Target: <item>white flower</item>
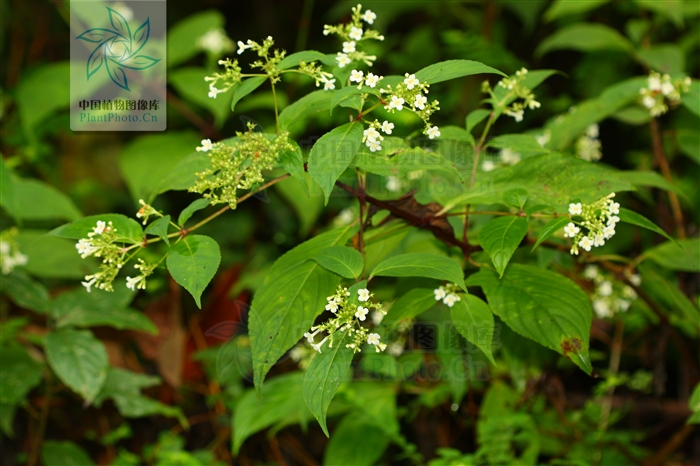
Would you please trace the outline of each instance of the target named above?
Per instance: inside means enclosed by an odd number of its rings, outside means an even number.
[[[343,53],[352,53],[356,51],[356,45],[354,41],[346,41],[348,42],[343,42]]]
[[[395,109],[399,111],[403,110],[403,105],[405,102],[403,98],[394,95],[392,97],[388,107],[390,108],[388,109]]]
[[[320,330],[316,330],[316,331],[312,333],[308,332],[305,333],[304,336],[307,340],[309,343],[313,343],[315,335],[319,333]]]
[[[381,146],[379,142],[375,140],[371,141],[368,141],[368,146],[371,152],[375,152],[381,150]]]
[[[86,289],[89,294],[91,291],[91,286],[96,282],[97,278],[94,277],[90,280],[81,282],[81,283]]]
[[[133,278],[129,277],[126,277],[127,284],[126,285],[128,289],[135,290],[138,286],[138,289],[145,289],[145,282],[143,274]]]
[[[394,127],[394,124],[387,121],[384,121],[381,126],[381,130],[386,134],[392,134],[392,131]]]
[[[580,228],[576,226],[573,222],[570,222],[564,229],[565,235],[572,238],[576,236],[576,234],[578,234],[580,230]]]
[[[551,133],[548,129],[547,131],[541,135],[537,136],[536,137],[537,142],[543,147],[548,143],[551,138]]]
[[[18,266],[26,265],[28,258],[27,256],[18,251],[16,251],[13,256],[13,261],[15,265],[20,265]]]
[[[520,122],[523,120],[524,110],[513,111],[506,109],[504,112],[505,114],[514,118],[516,122]]]
[[[9,242],[5,241],[0,241],[0,254],[4,255],[8,255],[11,249],[11,246]]]
[[[350,77],[350,81],[353,82],[361,83],[363,80],[363,74],[365,74],[361,71],[356,70],[352,70],[351,73]]]
[[[328,336],[327,336],[317,344],[311,344],[312,348],[320,353],[321,353],[321,347],[325,342],[328,338]]]
[[[415,74],[410,74],[410,76],[407,72],[405,75],[406,77],[403,81],[407,88],[407,89],[411,90],[416,86],[420,84],[420,82],[415,76]]]
[[[447,305],[449,307],[453,307],[453,306],[456,302],[461,301],[461,299],[458,295],[454,293],[450,293],[443,299],[443,303]]]
[[[364,14],[362,15],[362,19],[369,24],[373,24],[373,23],[376,18],[376,14],[370,10],[366,10]]]
[[[371,345],[379,345],[380,343],[380,335],[376,333],[370,333],[367,338],[367,343]]]
[[[388,345],[388,349],[387,352],[393,356],[397,357],[402,355],[401,354],[404,352],[404,348],[403,344],[396,342],[392,342]]]
[[[640,275],[636,274],[631,274],[628,278],[630,282],[631,283],[636,286],[640,286],[641,282],[641,278]]]
[[[481,167],[484,172],[488,172],[494,170],[496,167],[496,163],[491,160],[484,160]]]
[[[365,289],[359,289],[358,292],[358,300],[364,302],[368,301],[370,297],[370,293],[368,289],[364,288]]]
[[[428,135],[430,139],[434,139],[435,137],[439,137],[441,134],[438,127],[436,126],[432,126],[427,129],[427,135]]]
[[[635,299],[637,298],[637,294],[633,288],[629,286],[625,286],[623,289],[623,296],[630,299]]]
[[[607,281],[603,281],[599,286],[597,292],[602,296],[610,296],[613,292],[613,288],[611,282]]]
[[[352,39],[356,41],[358,41],[362,39],[363,32],[362,28],[355,27],[351,27],[351,30],[348,36]]]
[[[508,165],[514,165],[521,161],[521,155],[509,148],[505,148],[500,151],[501,160]]]
[[[440,300],[444,299],[446,296],[446,290],[442,286],[434,290],[435,300],[439,301]]]
[[[650,95],[647,95],[643,97],[643,101],[642,101],[644,106],[650,109],[654,107],[656,104],[656,98]]]
[[[542,107],[541,106],[541,104],[537,101],[533,99],[529,101],[528,106],[531,110]]]
[[[324,25],[323,34],[324,35],[326,36],[330,34],[331,30],[331,26],[329,25]]]
[[[335,89],[335,84],[334,84],[336,80],[334,79],[330,79],[329,81],[326,77],[324,80],[324,90],[326,91]]]
[[[335,220],[335,223],[341,226],[350,224],[355,218],[355,212],[350,208],[344,208],[338,215]]]
[[[621,219],[617,216],[612,216],[608,218],[607,224],[608,226],[612,226],[614,227],[620,220]]]
[[[569,206],[569,213],[572,215],[581,215],[582,211],[582,204],[580,203],[570,203]]]
[[[238,47],[238,51],[237,52],[239,55],[243,53],[246,49],[248,49],[252,47],[252,44],[250,44],[246,45],[244,42],[240,41],[237,42]]]
[[[593,244],[595,247],[599,247],[604,245],[605,243],[604,236],[599,234],[594,237]]]
[[[672,93],[674,92],[675,88],[673,84],[669,81],[664,81],[661,86],[661,91],[663,95],[667,96]]]
[[[620,213],[619,207],[620,209],[620,204],[616,202],[611,202],[608,208],[609,212],[616,215]]]
[[[593,244],[589,237],[585,236],[579,241],[578,245],[582,248],[587,251],[590,251]]]
[[[618,305],[620,309],[620,311],[625,312],[627,311],[630,306],[631,303],[628,301],[622,299],[618,299],[617,302]]]
[[[366,85],[371,88],[374,88],[382,77],[373,74],[372,72],[368,73],[366,78],[365,81],[365,85]]]
[[[590,138],[598,138],[599,134],[599,127],[596,123],[591,125],[590,124],[586,130],[586,135]]]
[[[339,67],[342,68],[351,63],[352,61],[348,56],[348,55],[344,53],[338,52],[336,58]]]
[[[213,53],[218,54],[232,47],[231,41],[221,29],[211,29],[197,40],[197,45],[202,49]],[[239,48],[239,55],[241,52]]]
[[[367,141],[374,141],[378,138],[380,137],[380,133],[373,127],[370,127],[363,131],[364,136]]]
[[[610,239],[615,233],[615,226],[613,225],[607,225],[603,230],[603,235],[605,239]]]
[[[648,79],[648,86],[650,90],[655,91],[660,91],[661,89],[661,81],[659,77],[655,76],[650,76]]]
[[[329,302],[325,307],[326,310],[330,311],[335,314],[338,310],[338,303],[334,300],[333,300]]]
[[[96,225],[93,229],[93,233],[96,235],[101,235],[104,231],[106,227],[106,222],[102,221],[97,221]]]
[[[80,239],[76,245],[76,248],[83,259],[89,256],[98,250],[94,245],[93,245],[91,241],[87,239]]]
[[[594,265],[590,265],[585,268],[583,273],[584,277],[590,280],[591,280],[595,279],[598,275],[598,269],[599,268]]]
[[[393,192],[398,192],[400,189],[400,183],[399,179],[395,176],[388,176],[387,178],[386,187],[388,191]]]
[[[358,306],[357,312],[355,313],[355,317],[356,317],[361,321],[365,321],[366,317],[369,312],[370,311],[366,308],[362,306]]]
[[[427,101],[427,98],[421,94],[417,94],[415,99],[414,106],[422,111],[425,107],[425,105]]]
[[[379,326],[381,323],[383,319],[385,314],[382,312],[378,311],[374,311],[371,315],[371,317],[372,321],[375,326]]]
[[[593,302],[593,307],[596,314],[599,318],[603,318],[611,316],[611,311],[608,305],[605,300],[598,299]]]
[[[210,139],[205,139],[201,140],[201,146],[195,149],[199,152],[206,152],[210,151],[213,147],[213,145]]]

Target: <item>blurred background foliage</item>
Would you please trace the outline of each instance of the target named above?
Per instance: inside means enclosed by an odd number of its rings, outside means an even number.
[[[212,73],[220,56],[234,56],[235,50],[217,54],[196,45],[207,31],[222,29],[233,41],[274,37],[277,46],[290,52],[310,49],[334,54],[341,46],[322,34],[322,25],[344,21],[355,2],[168,0],[168,130],[163,133],[72,133],[69,128],[69,52],[68,1],[3,0],[1,6],[1,147],[4,163],[19,180],[16,185],[20,205],[5,207],[21,213],[20,249],[31,258],[26,268],[56,295],[72,287],[93,265],[79,258],[72,243],[56,238],[39,238],[45,231],[82,215],[115,212],[133,216],[139,201],[159,193],[152,179],[165,176],[205,138],[217,140],[231,136],[252,120],[263,128],[274,127],[271,92],[261,89],[237,105],[235,114],[230,112],[230,94],[209,100],[204,76]],[[262,418],[249,434],[276,425],[271,435],[258,433],[244,445],[237,459],[230,458],[230,418],[251,394],[239,370],[217,371],[217,345],[243,327],[246,304],[274,258],[337,219],[343,209],[356,206],[349,198],[333,197],[325,210],[320,196],[305,197],[299,183],[289,179],[201,229],[222,246],[222,266],[201,310],[162,275],[150,283],[148,293],[139,294],[132,306],[145,311],[161,332],[158,337],[100,328],[95,335],[107,344],[111,365],[159,375],[162,379],[136,381],[137,395],[142,387],[162,404],[158,415],[128,421],[109,404],[82,409],[78,399],[65,394],[53,396],[43,455],[84,459],[82,464],[212,464],[218,462],[314,464],[343,457],[343,446],[328,440],[290,404],[286,418]],[[503,135],[530,129],[534,136],[550,121],[625,79],[645,75],[651,70],[697,78],[700,71],[700,2],[675,0],[554,1],[546,0],[489,0],[481,1],[365,1],[362,6],[378,13],[375,26],[387,39],[368,50],[379,57],[373,71],[381,75],[410,73],[438,61],[458,58],[476,60],[511,74],[521,68],[560,70],[536,90],[542,109],[526,113],[524,122],[504,121],[497,131]],[[496,382],[484,398],[486,382],[475,383],[460,417],[453,413],[450,388],[438,387],[417,396],[407,393],[398,395],[404,423],[385,456],[364,458],[364,463],[409,464],[419,455],[435,464],[467,464],[461,452],[474,452],[478,443],[492,446],[482,463],[503,464],[516,459],[529,464],[528,447],[539,441],[540,460],[554,464],[588,464],[586,450],[596,443],[594,404],[589,403],[603,388],[583,374],[557,369],[552,355],[504,328],[501,338],[522,353],[501,352],[510,369],[500,374],[511,383]],[[668,343],[668,327],[656,328],[646,319],[630,317],[623,374],[605,383],[619,385],[613,411],[619,430],[606,439],[612,446],[603,464],[651,463],[688,464],[700,462],[700,435],[684,430],[689,393],[697,379],[697,339],[686,342],[690,357]],[[697,236],[700,219],[700,126],[691,101],[660,118],[662,143],[674,173],[689,236]],[[600,125],[603,163],[625,170],[655,170],[648,112],[636,106],[614,110]],[[481,103],[481,76],[447,82],[430,89],[442,108],[433,121],[439,126],[458,125]],[[27,404],[4,429],[1,464],[23,464],[31,456],[37,413],[42,409],[43,391],[34,389]],[[45,330],[43,320],[3,298],[3,338],[22,332],[29,341],[40,340]],[[673,217],[661,192],[643,187],[628,208],[645,212],[667,231],[674,231]],[[316,138],[348,118],[340,112],[319,114],[292,129],[292,137],[307,149]],[[535,427],[516,415],[513,384],[526,383],[541,424]],[[282,107],[315,88],[308,78],[285,75],[278,95]],[[156,198],[154,206],[167,212],[179,212],[197,197],[184,191],[171,191]],[[611,322],[595,321],[592,347],[604,362],[611,347]],[[509,404],[514,416],[485,424],[476,434],[475,417]],[[682,275],[682,288],[696,306],[699,287],[697,275]],[[243,337],[228,341],[239,369],[247,367]],[[403,135],[417,121],[399,113],[392,118]],[[388,443],[369,426],[365,442],[378,441],[372,451],[383,451]],[[625,252],[638,252],[650,239],[631,237]],[[364,420],[346,417],[336,429],[341,432]],[[360,390],[345,395],[345,404],[362,403]],[[224,320],[233,326],[205,333]],[[534,435],[537,428],[551,429],[550,436]],[[284,396],[270,411],[286,409]],[[382,386],[364,388],[382,397]],[[1,217],[3,230],[13,223],[7,216]],[[700,99],[696,83],[689,99]],[[295,365],[286,360],[279,372]],[[349,409],[339,401],[337,412]]]

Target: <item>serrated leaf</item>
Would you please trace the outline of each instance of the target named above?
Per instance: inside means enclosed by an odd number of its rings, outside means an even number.
[[[653,231],[663,236],[672,241],[676,241],[659,227],[655,224],[643,216],[635,212],[625,208],[620,208],[619,217],[620,221],[642,227],[649,230]]]
[[[148,225],[145,230],[145,234],[148,234],[156,236],[160,238],[170,247],[170,241],[168,237],[168,229],[170,225],[170,221],[171,219],[170,215],[166,215],[160,218],[159,218]]]
[[[92,232],[98,221],[103,221],[108,224],[111,222],[116,231],[118,237],[118,241],[135,244],[143,242],[143,231],[141,225],[133,219],[120,214],[102,214],[83,218],[73,222],[56,228],[47,234],[64,238],[77,240],[88,237],[88,233]]]
[[[345,347],[351,341],[347,331],[338,331],[334,335],[333,344],[330,348],[330,340],[320,347],[321,352],[315,355],[308,368],[304,379],[303,390],[304,399],[308,408],[317,419],[324,433],[329,437],[326,421],[328,407],[342,381],[348,380],[348,374],[354,353],[354,349]]]
[[[501,216],[491,220],[483,227],[479,233],[479,241],[484,250],[488,253],[500,277],[502,277],[506,267],[513,254],[528,231],[528,222],[524,217],[514,216]]]
[[[423,288],[414,288],[409,291],[398,299],[392,306],[382,321],[382,324],[391,326],[405,319],[413,318],[427,310],[438,302],[435,299],[433,289]]]
[[[700,240],[696,238],[692,239],[682,239],[670,241],[657,246],[644,252],[643,256],[652,260],[663,267],[672,270],[695,272],[700,272]]]
[[[633,50],[633,46],[627,39],[614,29],[608,26],[598,23],[577,23],[561,28],[541,42],[535,52],[535,56],[541,56],[553,50],[576,50],[580,51],[613,50],[629,52]]]
[[[523,336],[533,340],[567,357],[588,374],[593,370],[588,352],[590,331],[592,320],[592,310],[589,298],[574,282],[556,273],[532,266],[520,264],[512,264],[500,280],[494,272],[483,268],[477,274],[470,276],[470,283],[481,286],[488,300],[490,307],[511,329]]]
[[[280,257],[267,273],[264,283],[254,295],[249,316],[249,332],[256,390],[260,395],[263,380],[269,370],[285,352],[291,348],[313,324],[314,320],[324,309],[326,297],[334,292],[340,280],[338,276],[326,271],[316,263],[307,260],[323,249],[344,244],[349,231],[348,227],[330,231],[305,242]]]
[[[244,97],[249,94],[255,90],[267,80],[267,77],[263,76],[257,76],[246,79],[234,88],[234,91],[231,103],[231,111],[233,112],[237,103]]]
[[[447,60],[426,67],[415,73],[416,78],[422,82],[426,82],[429,84],[433,84],[457,78],[479,74],[497,74],[506,76],[503,72],[479,62],[470,60]]]
[[[449,281],[456,284],[466,292],[464,280],[464,274],[458,263],[452,259],[434,254],[412,253],[408,253],[395,256],[385,260],[377,265],[372,271],[371,276],[412,277],[423,277]]]
[[[90,331],[84,330],[61,329],[49,333],[45,340],[45,347],[48,363],[59,378],[64,384],[79,394],[90,404],[101,389],[106,378],[108,366],[108,356],[104,345]]]
[[[322,250],[315,255],[313,259],[326,269],[339,275],[345,278],[358,278],[362,272],[363,266],[363,259],[360,253],[356,250],[352,248],[344,246],[336,246]]]
[[[233,453],[237,455],[242,444],[250,436],[268,427],[281,423],[298,423],[304,420],[308,415],[307,409],[304,402],[302,391],[304,373],[297,371],[275,377],[266,383],[262,389],[262,397],[258,400],[254,390],[248,390],[239,399],[233,412],[232,422],[233,430]]]
[[[487,356],[491,363],[495,365],[495,361],[492,352],[492,345],[495,325],[493,314],[488,304],[476,297],[471,295],[466,295],[459,301],[455,302],[451,310],[451,317],[454,324],[459,333],[469,342],[475,345]]]
[[[565,227],[571,220],[567,217],[557,217],[559,218],[554,218],[545,224],[540,233],[536,242],[531,251],[532,251],[544,241],[546,240],[559,230]]]
[[[201,198],[194,201],[187,206],[180,214],[178,218],[178,225],[183,226],[191,217],[194,213],[205,208],[209,206],[211,200],[203,198]]]
[[[289,130],[294,126],[303,122],[305,118],[311,115],[328,109],[333,95],[333,91],[317,90],[306,95],[283,109],[279,115],[280,128]]]
[[[87,453],[74,443],[66,441],[58,441],[50,440],[44,442],[42,446],[42,458],[44,466],[92,466],[95,464]]]
[[[324,192],[326,205],[336,181],[349,165],[360,148],[363,134],[362,124],[351,122],[336,128],[322,136],[312,147],[309,155],[308,166],[308,171],[311,176]]]
[[[43,366],[31,357],[23,347],[19,346],[8,346],[1,349],[0,354],[0,404],[11,405],[24,404],[26,395],[36,386],[41,382]]]
[[[166,260],[167,267],[174,280],[190,292],[199,308],[201,308],[201,294],[214,276],[221,261],[221,256],[218,243],[210,237],[199,235],[188,235],[171,247]]]

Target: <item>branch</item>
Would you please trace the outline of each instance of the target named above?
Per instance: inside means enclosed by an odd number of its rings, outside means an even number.
[[[673,181],[669,165],[662,145],[659,126],[656,119],[652,118],[650,122],[650,127],[654,154],[656,161],[660,167],[662,173],[669,183],[673,183]],[[669,198],[677,231],[679,238],[686,238],[683,215],[676,193],[672,191],[668,191]]]

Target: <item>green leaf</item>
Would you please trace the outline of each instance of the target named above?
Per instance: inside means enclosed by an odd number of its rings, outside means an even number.
[[[209,83],[203,79],[211,73],[204,68],[198,67],[184,67],[168,72],[168,80],[176,90],[178,94],[194,104],[207,110],[214,116],[217,127],[221,127],[231,114],[231,101],[233,93],[224,93],[214,98],[208,97],[209,89]]]
[[[616,174],[619,180],[626,181],[635,186],[655,187],[661,189],[672,192],[674,192],[690,202],[686,193],[677,185],[666,180],[663,176],[656,172],[650,171],[618,171]]]
[[[58,110],[70,106],[70,82],[71,74],[69,61],[62,61],[40,66],[23,77],[16,89],[16,99],[23,130],[26,136],[31,139],[35,137],[33,131],[35,126]],[[84,68],[80,71],[84,73]]]
[[[696,163],[700,165],[700,131],[692,129],[677,129],[676,135],[680,151]],[[651,172],[653,173],[663,179],[657,172]],[[700,100],[700,95],[698,95],[696,99]],[[669,183],[672,186],[676,187],[676,185]]]
[[[358,278],[362,272],[363,266],[363,259],[361,254],[356,250],[352,248],[344,246],[335,246],[320,251],[313,259],[326,269],[339,275],[345,278]]]
[[[644,252],[644,257],[651,259],[658,264],[667,269],[692,272],[700,272],[700,240],[696,238],[692,239],[684,239],[674,240],[671,242],[667,242],[648,250]]]
[[[171,218],[170,215],[166,215],[160,218],[159,218],[148,225],[143,233],[156,236],[160,238],[170,247],[170,241],[168,237],[168,229],[170,225]]]
[[[359,105],[347,105],[348,101],[352,98],[364,94],[371,94],[380,97],[381,95],[378,89],[375,89],[364,86],[360,89],[353,85],[340,89],[333,93],[330,106],[331,114],[333,110],[337,105],[346,106],[353,108],[359,111],[360,110]],[[358,104],[360,102],[358,98]]]
[[[167,35],[167,44],[168,52],[167,57],[168,63],[168,67],[172,68],[176,65],[184,62],[202,52],[202,50],[197,43],[197,39],[203,36],[211,30],[222,28],[225,22],[223,14],[219,10],[211,9],[188,16],[170,28]]]
[[[684,8],[684,4],[683,0],[668,0],[661,2],[654,0],[635,0],[636,3],[642,7],[669,19],[678,27],[683,27],[684,21],[684,16],[683,12]]]
[[[479,242],[484,249],[489,255],[500,277],[502,277],[505,269],[513,254],[528,231],[528,222],[524,217],[514,216],[501,216],[491,220],[479,231]]]
[[[700,81],[696,80],[693,80],[689,88],[689,92],[683,93],[681,97],[683,105],[690,111],[696,115],[700,117]]]
[[[304,158],[301,149],[298,145],[295,145],[295,150],[285,150],[280,152],[279,161],[280,166],[292,176],[298,183],[303,190],[307,197],[310,197],[310,185],[308,182],[307,174],[304,168]]]
[[[58,441],[50,440],[44,442],[42,446],[42,458],[44,466],[92,466],[95,464],[87,453],[74,443],[66,441]]]
[[[178,225],[183,226],[191,217],[194,213],[205,208],[210,205],[210,199],[201,198],[194,201],[183,210],[180,214],[178,218]]]
[[[492,345],[495,325],[493,314],[488,304],[476,297],[471,295],[465,295],[462,300],[456,302],[451,309],[451,316],[452,320],[460,334],[469,342],[473,344],[477,347],[487,356],[491,363],[495,365],[495,361],[492,352]]]
[[[257,76],[246,79],[234,88],[234,91],[231,103],[231,111],[233,112],[237,103],[244,97],[254,91],[267,80],[267,76]]]
[[[691,416],[688,420],[688,424],[694,423],[695,424],[700,424],[700,383],[697,383],[689,399],[688,405],[691,412]]]
[[[683,73],[685,70],[685,53],[681,47],[673,44],[659,44],[646,48],[642,48],[637,51],[638,58],[647,66],[651,69],[661,73],[666,73],[674,75]]]
[[[302,123],[304,119],[313,114],[326,110],[330,107],[331,100],[333,95],[332,91],[317,90],[306,95],[283,109],[279,115],[280,128],[289,130],[296,125]]]
[[[390,442],[390,437],[379,427],[369,420],[364,413],[355,411],[343,418],[334,431],[324,453],[324,465],[331,466],[372,466],[380,459]]]
[[[48,232],[41,230],[31,230],[23,229],[17,237],[20,251],[28,257],[28,263],[22,268],[28,273],[36,277],[55,278],[81,279],[88,274],[94,273],[97,269],[97,262],[92,258],[81,259],[76,250],[74,241],[47,235]]]
[[[434,278],[440,280],[445,280],[456,284],[466,292],[463,271],[457,262],[452,259],[434,254],[410,253],[395,256],[388,259],[377,265],[372,271],[371,276],[412,277],[419,277]]]
[[[221,256],[218,243],[210,237],[199,235],[188,235],[171,247],[166,260],[167,267],[174,280],[190,292],[199,308],[201,308],[201,294],[214,276],[221,261]]]
[[[321,346],[321,352],[314,356],[306,372],[303,385],[303,396],[307,406],[318,421],[324,433],[329,437],[326,421],[328,407],[342,381],[348,380],[350,366],[355,350],[346,347],[350,339],[347,331],[337,331],[332,342],[334,346],[330,347],[330,341]]]
[[[17,270],[12,273],[3,276],[0,282],[0,288],[19,306],[42,314],[48,312],[50,299],[48,290],[40,283],[35,281],[22,271]]]
[[[458,170],[455,165],[446,159],[441,153],[429,151],[418,147],[414,148],[406,148],[400,147],[395,151],[399,154],[388,157],[384,154],[376,155],[364,149],[360,150],[355,159],[355,165],[368,172],[385,176],[395,176],[406,177],[409,173],[421,170],[445,173],[458,176],[463,180],[463,176]],[[391,139],[387,137],[384,142],[386,150],[390,146],[386,143]],[[392,143],[395,138],[391,138]]]
[[[529,157],[537,155],[549,153],[550,151],[539,144],[533,136],[524,134],[509,134],[505,135],[501,135],[494,138],[488,143],[488,146],[498,149],[509,149],[519,153],[524,157]]]
[[[0,404],[0,430],[6,435],[10,438],[14,438],[13,425],[14,418],[17,406],[13,405]]]
[[[441,307],[438,314],[440,322],[447,323],[437,330],[437,356],[442,366],[442,378],[450,388],[453,403],[459,404],[466,393],[468,388],[469,378],[467,371],[464,351],[462,339],[459,334],[457,327],[451,320],[450,313],[445,307]]]
[[[142,136],[136,138],[125,147],[119,159],[119,167],[133,200],[137,201],[141,199],[147,200],[154,198],[158,193],[155,189],[173,169],[179,163],[189,155],[199,143],[199,139],[194,131],[169,131],[166,133]],[[230,112],[227,107],[225,112]]]
[[[17,210],[17,199],[15,193],[14,181],[12,173],[6,166],[3,158],[0,156],[0,206],[4,207],[5,209],[11,216],[16,217],[18,213]]]
[[[314,180],[324,191],[326,205],[336,181],[349,165],[360,147],[363,133],[362,125],[355,122],[351,122],[336,128],[322,136],[311,148],[308,164],[308,172]]]
[[[23,347],[18,346],[3,347],[0,353],[0,404],[7,405],[11,405],[24,404],[25,398],[30,391],[41,382],[43,369],[43,366],[31,357]]]
[[[470,134],[474,127],[487,118],[491,114],[491,110],[483,109],[476,109],[468,114],[465,121],[466,129]]]
[[[625,208],[620,208],[619,218],[623,222],[639,226],[644,228],[655,232],[665,237],[670,240],[674,241],[675,240],[659,227],[655,224],[643,216],[635,212]]]
[[[324,309],[326,297],[334,292],[340,280],[338,276],[326,271],[316,263],[307,260],[325,248],[344,244],[349,231],[349,227],[329,231],[303,243],[280,257],[268,272],[264,283],[254,296],[249,314],[249,330],[256,391],[260,394],[265,375],[283,354],[292,347],[313,324],[314,320]]]
[[[103,221],[108,224],[111,222],[116,231],[119,240],[127,243],[135,244],[143,242],[143,230],[140,224],[133,219],[120,214],[102,214],[83,218],[56,228],[48,233],[50,235],[65,238],[77,240],[84,238],[88,238],[88,233],[92,232],[98,221]]]
[[[628,52],[633,50],[633,45],[623,36],[618,32],[610,27],[599,23],[578,23],[561,28],[541,42],[534,54],[539,57],[553,50],[574,50],[587,52],[599,50],[615,50]]]
[[[49,364],[60,380],[67,386],[79,394],[90,404],[101,389],[106,378],[108,366],[108,356],[104,345],[90,331],[82,330],[64,329],[50,332],[46,337],[45,342],[46,355]]]
[[[493,311],[497,315],[514,331],[566,356],[589,375],[592,370],[588,349],[590,329],[592,320],[592,310],[589,298],[575,283],[559,274],[528,265],[512,264],[500,280],[495,273],[483,268],[469,279],[471,283],[481,286]]]
[[[241,446],[246,439],[255,433],[274,425],[281,423],[285,424],[300,423],[305,421],[308,415],[307,409],[303,399],[302,388],[304,373],[296,371],[275,377],[268,381],[262,389],[262,397],[258,400],[254,390],[248,390],[240,397],[233,412],[232,422],[233,432],[233,453],[237,455]]]
[[[392,306],[382,321],[384,325],[391,326],[398,324],[401,320],[415,317],[427,310],[431,307],[436,304],[433,289],[421,288],[414,288],[409,291],[398,299]]]
[[[324,208],[324,202],[321,188],[314,183],[306,172],[302,172],[303,182],[295,178],[286,179],[276,184],[275,188],[285,199],[289,203],[299,219],[300,226],[299,233],[301,237],[306,237],[316,223]]]
[[[570,221],[569,217],[563,216],[565,217],[560,217],[551,219],[541,230],[537,240],[531,251],[532,251],[544,241],[551,237],[555,233],[566,226]]]
[[[508,76],[500,71],[476,61],[468,60],[447,60],[426,67],[415,73],[416,78],[422,82],[426,82],[429,84],[433,84],[457,78],[479,74],[498,74],[504,76]]]
[[[311,50],[307,51],[303,51],[294,53],[284,58],[277,66],[280,71],[298,66],[300,62],[305,61],[303,62],[309,63],[313,61],[319,62],[329,66],[333,66],[337,64],[334,55],[328,55],[316,51]]]
[[[193,152],[182,160],[162,179],[153,192],[151,196],[151,201],[158,195],[170,190],[186,190],[197,182],[197,173],[202,172],[211,166],[209,155],[202,152]]]
[[[38,180],[15,178],[13,184],[17,217],[26,220],[39,220],[54,219],[75,220],[81,218],[82,214],[75,206],[68,196],[52,186]]]
[[[591,0],[581,1],[559,0],[555,0],[543,15],[545,21],[550,22],[564,16],[582,14],[597,8],[600,6],[609,2],[609,0]]]
[[[89,293],[83,288],[60,294],[51,304],[51,315],[56,321],[57,328],[70,327],[68,326],[79,327],[108,326],[119,329],[132,329],[157,334],[158,330],[154,323],[144,313],[127,307],[135,293],[129,290],[124,286],[117,286],[113,292],[107,292],[96,288]]]

